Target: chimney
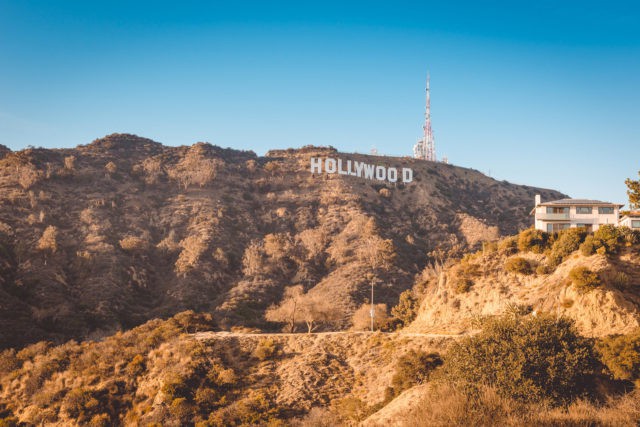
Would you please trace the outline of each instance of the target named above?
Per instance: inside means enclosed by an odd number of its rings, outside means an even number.
[[[536,207],[541,204],[541,195],[537,194],[536,196],[535,194],[535,205]]]

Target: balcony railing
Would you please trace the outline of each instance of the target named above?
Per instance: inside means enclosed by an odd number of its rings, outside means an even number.
[[[570,218],[570,214],[568,213],[538,213],[536,216],[537,219],[544,220],[569,220]]]

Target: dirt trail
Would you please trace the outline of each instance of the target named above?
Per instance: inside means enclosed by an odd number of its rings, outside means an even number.
[[[320,336],[347,335],[357,335],[361,336],[372,335],[370,331],[340,331],[322,332],[302,333],[246,333],[222,331],[220,332],[207,331],[205,332],[197,332],[190,335],[199,340],[206,340],[218,338],[233,337],[290,337],[297,336],[301,337]],[[378,331],[373,334],[381,334],[385,336],[401,338],[406,337],[442,338],[450,338],[454,339],[459,338],[473,334],[474,333],[451,334],[429,333],[421,333],[411,332],[407,333],[399,332],[380,332]]]

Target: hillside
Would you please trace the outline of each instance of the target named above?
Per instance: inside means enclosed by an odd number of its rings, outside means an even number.
[[[433,277],[426,286],[425,295],[416,319],[407,329],[413,332],[462,333],[474,330],[474,321],[480,316],[498,315],[515,306],[525,306],[535,312],[547,312],[573,319],[582,335],[597,337],[613,334],[626,334],[640,326],[640,247],[635,234],[621,235],[608,232],[617,229],[604,227],[593,236],[601,243],[600,250],[594,251],[582,244],[586,234],[575,230],[559,234],[556,240],[534,245],[533,250],[525,247],[532,235],[547,235],[529,230],[517,236],[492,244],[443,270],[437,278]],[[575,284],[571,277],[571,272],[581,268],[586,269],[596,275],[599,285],[587,291]],[[523,268],[509,268],[509,264],[518,265],[512,261],[521,261]]]
[[[33,148],[17,152],[1,151],[0,169],[0,347],[14,347],[45,339],[57,341],[100,337],[188,309],[214,312],[222,329],[238,325],[265,327],[264,308],[280,300],[285,286],[299,284],[307,291],[336,302],[343,315],[342,326],[348,326],[350,313],[367,299],[370,273],[378,280],[376,300],[394,305],[400,292],[413,286],[415,275],[442,253],[458,254],[481,241],[516,232],[532,223],[528,215],[535,193],[547,200],[564,196],[558,192],[496,181],[476,171],[445,164],[394,158],[338,153],[332,148],[313,147],[269,152],[265,157],[202,143],[174,148],[134,135],[115,134],[75,148],[53,150]],[[331,155],[367,162],[412,167],[415,180],[408,184],[393,184],[340,175],[310,174],[309,157]]]
[[[183,333],[215,326],[209,317],[182,313],[166,321],[155,320],[125,333],[110,337],[101,342],[68,343],[54,348],[42,342],[19,351],[0,352],[0,421],[11,419],[34,425],[150,425],[181,426],[198,424],[204,426],[261,425],[278,420],[291,420],[320,412],[327,422],[335,424],[339,420],[326,409],[333,404],[347,417],[361,417],[372,410],[368,402],[382,404],[398,358],[412,350],[430,350],[443,348],[445,340],[437,338],[359,333],[307,334],[259,336],[223,333],[208,333],[199,338]]]
[[[551,236],[531,229],[486,245],[483,249],[448,264],[439,275],[413,287],[423,302],[412,325],[394,333],[341,331],[313,334],[269,334],[222,331],[217,317],[185,311],[167,320],[155,319],[124,333],[120,332],[99,341],[70,342],[57,346],[42,342],[17,350],[0,351],[0,422],[55,425],[122,425],[213,426],[242,425],[344,426],[483,425],[636,425],[640,419],[640,395],[634,387],[640,376],[640,330],[638,322],[638,285],[640,277],[640,233],[606,226],[592,235],[577,228]],[[528,387],[540,377],[553,376],[555,380],[539,379],[546,393],[575,384],[587,385],[588,394],[577,393],[565,404],[552,404],[544,393],[541,400],[524,401],[511,389],[483,383],[457,385],[454,368],[457,359],[461,372],[503,370],[505,384]],[[532,344],[514,348],[511,339],[515,335]],[[489,349],[499,354],[498,363],[485,352]],[[522,325],[516,333],[505,326],[509,325]],[[463,351],[465,343],[472,343],[471,352]],[[482,334],[487,347],[479,348]],[[523,369],[515,373],[510,364]],[[558,315],[574,320],[564,322]]]

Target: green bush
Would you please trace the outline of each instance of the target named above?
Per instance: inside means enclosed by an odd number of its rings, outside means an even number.
[[[621,246],[624,241],[624,236],[623,232],[621,228],[616,226],[607,224],[608,225],[601,225],[598,230],[594,232],[594,241],[598,242],[599,246],[606,247],[606,254],[613,254],[617,252]]]
[[[580,248],[581,243],[585,240],[587,233],[584,228],[570,228],[570,229],[559,232],[557,237],[551,247],[548,258],[549,258],[549,264],[555,266],[559,265],[568,256]]]
[[[518,274],[532,274],[533,272],[532,268],[528,260],[524,258],[520,257],[514,257],[506,260],[504,266],[506,271]]]
[[[580,247],[581,252],[586,256],[596,253],[603,255],[608,255],[617,253],[624,244],[632,244],[636,242],[638,238],[638,233],[631,230],[627,227],[618,227],[608,224],[602,225],[596,230],[592,236],[587,236],[584,242]]]
[[[640,378],[640,330],[637,330],[632,333],[627,335],[615,335],[603,338],[597,341],[596,348],[600,355],[601,360],[614,379],[625,380],[635,380]]]
[[[435,369],[443,364],[443,360],[438,353],[427,353],[423,351],[419,351],[411,350],[399,358],[396,364],[395,371],[392,381],[391,392],[393,396],[397,396],[403,391],[415,385],[425,383],[431,374]]]
[[[500,395],[527,402],[537,402],[545,400],[558,404],[569,402],[593,389],[593,376],[596,371],[598,364],[591,342],[579,335],[572,320],[564,318],[556,318],[549,315],[525,316],[509,313],[501,316],[484,320],[481,333],[453,343],[445,358],[444,373],[447,378],[462,387],[476,387],[479,383],[495,387]]]
[[[391,309],[391,315],[398,320],[399,327],[404,327],[411,323],[415,318],[417,314],[419,304],[417,299],[411,290],[406,290],[400,294],[398,304]]]
[[[569,277],[572,283],[576,288],[579,293],[587,293],[601,285],[601,280],[598,274],[594,272],[583,266],[575,267],[569,272]]]
[[[517,243],[519,251],[525,252],[530,251],[536,253],[543,253],[548,246],[549,235],[548,234],[536,229],[531,228],[521,232],[518,236],[518,243]]]
[[[580,249],[581,253],[585,256],[590,256],[594,254],[597,248],[596,247],[596,243],[595,243],[593,235],[590,235],[586,236],[585,241],[580,245]]]

